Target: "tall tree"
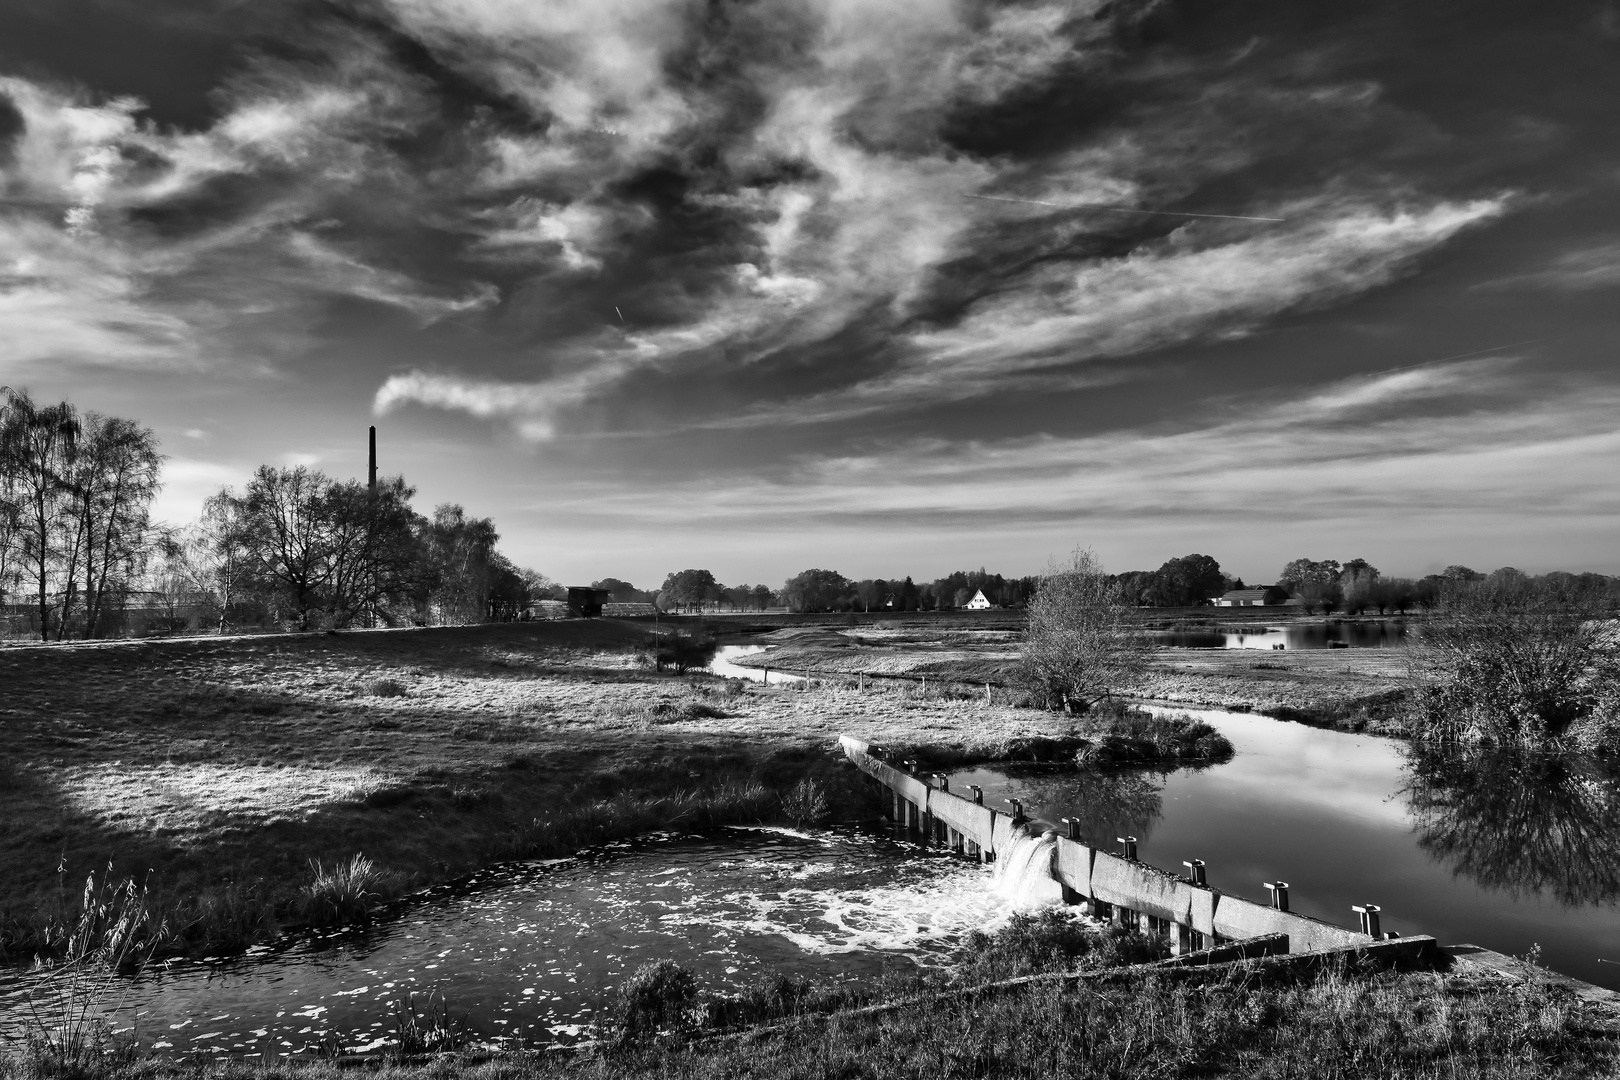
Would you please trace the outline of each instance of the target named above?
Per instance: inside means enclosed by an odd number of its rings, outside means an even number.
[[[1050,566],[1028,608],[1021,676],[1026,685],[1053,706],[1072,712],[1083,712],[1104,699],[1122,695],[1139,683],[1145,671],[1148,646],[1143,635],[1130,625],[1127,605],[1117,585],[1090,550],[1076,550],[1067,562]]]
[[[372,624],[409,593],[419,561],[416,516],[408,503],[414,492],[401,477],[380,478],[374,489],[355,480],[328,485],[321,499],[321,510],[326,515],[330,549],[325,608],[333,625],[346,627],[362,620]]]
[[[660,596],[666,598],[664,602],[690,609],[694,605],[700,607],[706,601],[719,598],[721,589],[712,572],[701,569],[686,569],[668,575],[660,591]]]
[[[69,473],[68,532],[66,572],[71,581],[83,570],[84,638],[93,638],[114,604],[120,608],[133,579],[140,573],[154,544],[149,509],[160,485],[161,460],[153,431],[129,420],[91,413],[86,416]],[[58,636],[65,630],[69,612],[64,605]]]
[[[62,526],[72,493],[69,468],[76,455],[81,425],[75,409],[67,402],[45,407],[37,406],[26,392],[5,388],[6,402],[4,425],[0,430],[0,456],[11,479],[17,515],[17,561],[20,572],[30,577],[35,596],[41,641],[49,640],[52,592],[62,560]],[[69,596],[74,586],[70,578],[62,592]]]
[[[217,613],[217,629],[221,634],[227,630],[233,607],[250,579],[252,547],[248,531],[246,503],[229,488],[224,488],[204,501],[203,512],[200,521],[164,539],[164,551],[168,564],[191,589],[207,597]]]
[[[303,467],[280,469],[261,465],[249,482],[244,493],[247,533],[251,541],[252,560],[259,575],[276,584],[298,619],[300,629],[308,629],[311,613],[321,607],[321,592],[332,574],[331,553],[332,537],[324,497],[330,482],[324,474]]]
[[[470,517],[459,504],[443,504],[435,508],[433,519],[427,530],[433,586],[430,595],[442,622],[479,622],[488,617],[490,588],[495,548],[499,535],[491,519]]]

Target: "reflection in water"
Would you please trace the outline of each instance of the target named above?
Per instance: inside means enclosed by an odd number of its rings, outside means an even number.
[[[1102,846],[1111,847],[1117,836],[1133,835],[1145,842],[1163,813],[1162,790],[1168,773],[1140,768],[1097,770],[1053,770],[1036,767],[1025,770],[1003,767],[1001,773],[1015,779],[1032,806],[1063,806],[1063,816],[1079,819],[1081,836]]]
[[[1153,631],[1150,636],[1160,646],[1181,648],[1273,650],[1310,650],[1340,648],[1400,648],[1406,645],[1406,629],[1403,620],[1328,620],[1321,622],[1292,624],[1287,626],[1197,630],[1187,629]]]
[[[1516,899],[1523,895],[1549,896],[1565,906],[1614,902],[1620,895],[1620,776],[1597,759],[1579,756],[1539,755],[1503,750],[1443,755],[1428,749],[1414,749],[1404,792],[1411,808],[1420,848],[1486,889],[1502,891]]]

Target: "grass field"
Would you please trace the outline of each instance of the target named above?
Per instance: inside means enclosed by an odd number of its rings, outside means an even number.
[[[1136,693],[1145,700],[1204,707],[1254,711],[1323,726],[1399,735],[1398,704],[1408,682],[1405,655],[1399,650],[1358,649],[1282,651],[1160,648],[1151,653],[1145,680]],[[1010,687],[1016,684],[1021,624],[1004,613],[984,611],[976,622],[962,613],[936,625],[928,616],[887,614],[882,620],[857,616],[807,625],[751,624],[748,640],[775,646],[768,655],[741,659],[739,664],[771,667],[795,673],[912,681],[934,680],[943,685]],[[1153,622],[1179,628],[1226,625],[1245,616],[1251,625],[1277,622],[1275,613],[1263,620],[1256,609],[1233,609],[1235,615],[1206,608],[1154,615]]]

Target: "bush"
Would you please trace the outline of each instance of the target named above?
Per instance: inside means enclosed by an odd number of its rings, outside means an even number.
[[[1535,748],[1562,745],[1588,750],[1620,750],[1620,625],[1609,618],[1602,597],[1509,575],[1454,585],[1441,597],[1440,609],[1418,629],[1409,653],[1420,688],[1413,696],[1409,722],[1415,735],[1428,740]]]
[[[371,680],[364,685],[364,693],[369,696],[390,698],[405,696],[408,689],[398,680],[391,678],[379,678]]]
[[[782,800],[784,814],[799,826],[808,824],[819,825],[831,816],[825,789],[813,779],[806,776]]]
[[[713,634],[699,628],[685,634],[675,633],[667,635],[659,642],[655,655],[658,669],[663,670],[666,666],[673,667],[678,674],[684,674],[693,669],[706,667],[711,663],[718,650],[718,643]]]
[[[1233,754],[1232,744],[1210,725],[1187,716],[1162,717],[1136,710],[1128,710],[1111,720],[1106,730],[1078,750],[1075,756],[1076,764],[1094,766],[1139,762],[1221,761]]]
[[[1110,926],[1104,927],[1083,921],[1069,908],[1052,908],[1036,913],[1015,913],[1008,924],[990,934],[974,930],[965,938],[957,963],[958,976],[976,983],[1050,972],[1121,966],[1147,962],[1169,956],[1168,943],[1162,936],[1151,936]]]
[[[687,1029],[699,1019],[695,1012],[699,997],[696,981],[692,973],[672,961],[664,960],[642,965],[617,991],[613,1016],[614,1025],[621,1041],[640,1036]]]

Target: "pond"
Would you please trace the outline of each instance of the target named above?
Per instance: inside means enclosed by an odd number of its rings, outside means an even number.
[[[1539,943],[1545,964],[1586,981],[1620,990],[1620,964],[1620,944],[1620,791],[1612,774],[1594,762],[1497,754],[1444,763],[1416,758],[1396,741],[1320,730],[1244,714],[1192,711],[1226,734],[1237,751],[1230,763],[1202,770],[1060,773],[1048,767],[967,769],[952,775],[952,789],[979,784],[989,804],[1020,797],[1028,813],[1052,822],[1078,817],[1085,837],[1118,851],[1114,838],[1134,834],[1142,861],[1179,871],[1184,860],[1204,859],[1212,887],[1264,902],[1266,881],[1288,880],[1293,910],[1353,928],[1352,904],[1378,903],[1386,929],[1435,935],[1442,943],[1469,943],[1520,956]]]
[[[761,828],[722,830],[715,835],[650,837],[606,847],[587,858],[503,865],[416,899],[400,916],[374,929],[298,938],[232,960],[170,963],[117,987],[111,1020],[118,1029],[134,1029],[144,1045],[175,1055],[283,1056],[329,1048],[362,1053],[383,1048],[393,1035],[392,1005],[411,992],[437,988],[455,1014],[465,1013],[475,1041],[498,1046],[580,1040],[611,1003],[613,988],[644,962],[670,958],[693,971],[709,990],[736,990],[778,971],[825,981],[876,978],[887,964],[941,963],[965,931],[994,923],[1009,912],[981,866],[889,838],[886,830],[841,829],[813,834]],[[25,971],[0,969],[0,1036],[16,1036],[25,996],[39,983]]]
[[[1307,650],[1337,648],[1400,648],[1406,645],[1406,627],[1403,621],[1370,620],[1366,621],[1333,620],[1319,623],[1306,623],[1277,627],[1258,626],[1245,630],[1164,630],[1151,632],[1152,639],[1161,646],[1206,649]]]

